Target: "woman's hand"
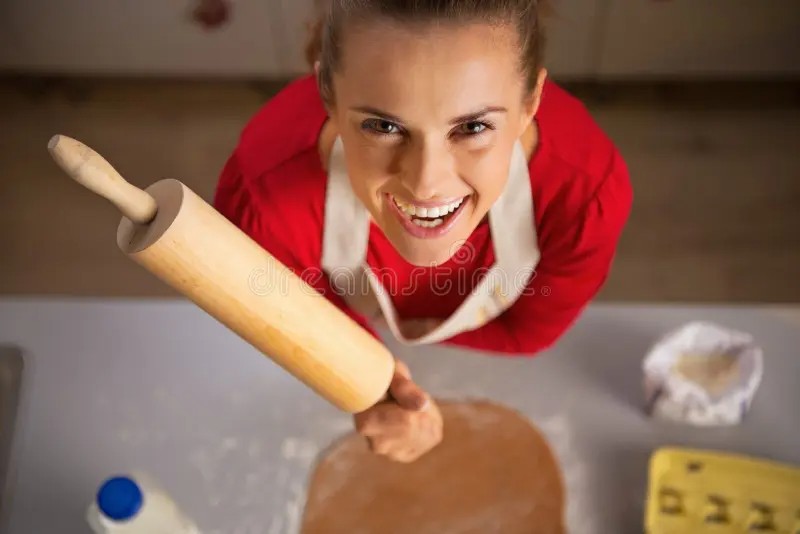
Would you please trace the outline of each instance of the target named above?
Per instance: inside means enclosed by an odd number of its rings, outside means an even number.
[[[354,416],[356,431],[366,437],[373,452],[387,457],[392,460],[406,463],[414,461],[437,445],[443,436],[441,415],[439,409],[424,391],[412,381],[408,367],[404,363],[397,361],[394,376],[389,388],[389,397],[365,411]]]

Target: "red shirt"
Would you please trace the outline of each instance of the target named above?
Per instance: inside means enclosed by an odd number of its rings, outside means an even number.
[[[616,246],[631,209],[632,191],[625,163],[608,137],[602,132],[579,101],[552,82],[547,81],[536,118],[539,132],[538,145],[529,163],[536,226],[541,258],[524,294],[498,318],[482,327],[453,336],[444,343],[498,353],[531,355],[553,344],[573,323],[607,278]],[[318,136],[327,117],[313,75],[292,82],[259,110],[243,130],[239,143],[224,167],[214,199],[216,208],[285,265],[291,268],[357,322],[375,335],[369,324],[337,295],[321,269],[323,215],[327,176],[319,160]],[[395,288],[387,287],[400,318],[445,318],[455,310],[488,267],[495,261],[488,222],[477,226],[469,240],[474,252],[466,262],[456,258],[438,268],[417,268],[403,259],[375,224],[371,224],[367,256],[369,266],[381,272],[392,272]],[[415,291],[402,291],[413,286]]]

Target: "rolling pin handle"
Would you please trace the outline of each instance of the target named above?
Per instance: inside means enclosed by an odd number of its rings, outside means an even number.
[[[48,144],[48,150],[56,163],[73,179],[88,189],[112,202],[125,216],[135,223],[144,225],[150,223],[154,218],[158,209],[156,201],[151,195],[126,181],[104,158],[87,146],[72,138],[62,135],[53,135]]]

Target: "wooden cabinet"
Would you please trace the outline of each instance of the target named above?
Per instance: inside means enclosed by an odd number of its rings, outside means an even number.
[[[312,16],[315,0],[232,0],[232,19],[220,29],[207,31],[193,21],[189,13],[197,0],[0,0],[0,68],[37,72],[91,73],[132,75],[288,77],[307,70],[303,57],[307,20]],[[557,78],[684,77],[800,74],[800,0],[551,0],[556,12],[545,21],[548,37],[546,60],[552,75]]]
[[[546,37],[545,62],[550,74],[558,79],[573,78],[588,78],[594,76],[600,35],[598,14],[602,6],[601,2],[593,0],[551,0],[555,11],[543,19]]]
[[[311,0],[234,0],[231,20],[219,30],[206,30],[191,19],[191,11],[196,3],[191,1],[137,0],[1,0],[0,5],[0,67],[28,71],[137,75],[280,76],[297,67],[300,50],[296,43],[302,30],[297,19],[298,9],[290,10],[291,19],[284,15],[283,5],[307,3]]]
[[[597,69],[599,78],[618,77],[712,77],[717,78],[762,75],[800,74],[800,0],[605,0],[598,17],[603,18]]]

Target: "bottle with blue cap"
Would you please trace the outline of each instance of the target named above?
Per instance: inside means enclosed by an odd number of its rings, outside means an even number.
[[[91,503],[87,512],[87,521],[96,534],[200,534],[199,529],[180,509],[164,490],[156,484],[152,478],[140,473],[136,473],[129,475],[115,476],[105,480],[98,490],[95,500]]]

